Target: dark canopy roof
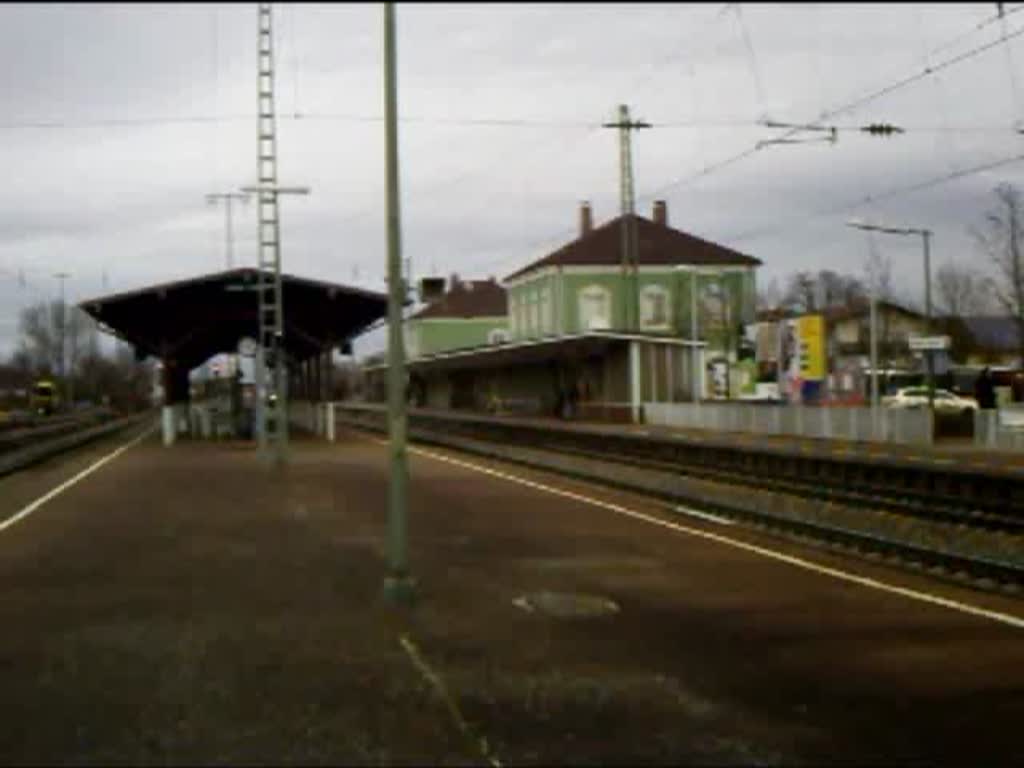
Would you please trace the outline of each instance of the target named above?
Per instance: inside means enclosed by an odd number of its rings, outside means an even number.
[[[153,355],[173,359],[187,368],[198,366],[215,354],[235,351],[241,337],[258,338],[258,300],[255,288],[258,275],[256,268],[239,268],[83,301],[79,306],[104,326],[135,346],[137,356]],[[346,341],[386,314],[387,296],[372,291],[282,274],[285,353],[298,362]]]

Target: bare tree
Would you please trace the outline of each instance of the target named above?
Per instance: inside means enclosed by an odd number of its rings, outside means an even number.
[[[21,337],[21,351],[30,363],[34,375],[61,376],[69,385],[79,373],[83,357],[99,355],[98,331],[96,322],[78,307],[66,305],[59,301],[46,302],[42,301],[24,308],[19,315],[19,330]],[[73,386],[68,393],[73,397]]]
[[[1024,201],[1018,188],[1008,183],[1002,183],[993,190],[996,200],[995,208],[986,214],[986,224],[983,230],[973,226],[970,231],[983,251],[987,254],[996,269],[996,279],[988,283],[1001,308],[1018,321],[1019,354],[1024,358],[1024,245],[1022,241],[1024,222]]]
[[[816,280],[814,274],[808,271],[800,271],[790,276],[783,298],[783,303],[787,308],[808,313],[813,312],[818,308]]]
[[[827,308],[841,306],[848,306],[864,299],[866,295],[866,290],[862,281],[854,276],[841,274],[831,270],[820,270],[817,275],[817,287],[819,302],[822,308]]]
[[[52,374],[60,369],[60,334],[59,321],[54,322],[59,313],[53,305],[59,305],[59,302],[48,303],[40,302],[24,308],[19,314],[19,331],[21,338],[21,348],[31,364],[35,374]]]
[[[954,262],[947,262],[938,269],[935,276],[934,292],[936,301],[936,307],[941,314],[954,317],[965,317],[978,314],[984,311],[985,305],[983,294],[983,279],[976,270]]]
[[[965,318],[985,312],[986,304],[984,297],[984,278],[971,268],[952,262],[947,262],[937,270],[934,282],[934,292],[936,308],[939,314],[935,321],[942,333],[949,336],[951,340],[950,354],[954,359],[962,362],[966,360],[974,345],[973,337]]]

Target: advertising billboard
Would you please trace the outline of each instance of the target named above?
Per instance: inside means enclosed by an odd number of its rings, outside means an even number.
[[[797,326],[796,333],[799,350],[799,364],[800,378],[805,381],[822,381],[826,378],[825,349],[825,337],[824,318],[820,315],[808,315],[796,319]]]

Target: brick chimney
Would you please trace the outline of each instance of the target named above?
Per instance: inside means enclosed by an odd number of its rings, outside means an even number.
[[[593,231],[593,223],[591,207],[589,201],[583,201],[580,206],[579,220],[580,226],[580,237],[584,237]]]
[[[662,226],[668,226],[666,201],[662,200],[655,200],[653,207],[653,222]]]

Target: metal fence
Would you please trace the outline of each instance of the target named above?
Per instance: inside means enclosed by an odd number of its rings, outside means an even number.
[[[293,400],[289,404],[288,412],[290,424],[297,426],[319,436],[328,436],[333,440],[333,435],[325,435],[325,431],[330,428],[333,419],[327,416],[328,410],[333,415],[333,404],[328,403]]]
[[[930,444],[932,437],[932,423],[928,410],[878,409],[873,411],[870,407],[817,407],[813,406],[737,403],[644,403],[643,408],[644,420],[652,425],[720,431],[818,438],[915,444]]]
[[[976,411],[974,415],[974,444],[979,447],[998,450],[1024,451],[1024,406],[1015,404],[1008,406],[1003,406],[998,409]]]
[[[189,403],[186,414],[189,434],[195,439],[227,438],[234,437],[234,428],[230,398],[224,394]]]

